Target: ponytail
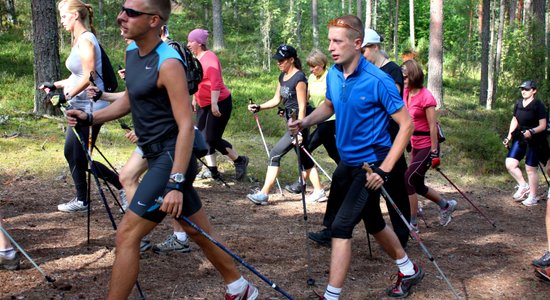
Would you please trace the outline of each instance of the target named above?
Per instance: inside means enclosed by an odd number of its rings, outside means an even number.
[[[91,5],[89,4],[85,4],[86,9],[87,7],[88,13],[88,19],[91,33],[92,32],[95,36],[96,34],[96,33],[95,29],[93,25],[93,9]]]

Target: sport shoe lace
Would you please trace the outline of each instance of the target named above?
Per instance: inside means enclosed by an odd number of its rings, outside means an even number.
[[[181,241],[177,239],[176,235],[172,234],[168,236],[166,240],[160,243],[153,246],[152,251],[158,254],[170,252],[173,251],[183,253],[188,252],[190,251],[190,247],[187,240],[185,241]]]
[[[529,185],[521,186],[523,185],[517,185],[516,187],[517,189],[515,193],[513,195],[513,199],[518,200],[524,199],[522,198],[531,191]]]

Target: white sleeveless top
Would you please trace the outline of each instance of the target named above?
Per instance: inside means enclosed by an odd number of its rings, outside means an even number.
[[[83,70],[79,52],[79,44],[84,40],[88,40],[94,45],[95,51],[95,70],[103,77],[102,71],[101,52],[98,41],[94,34],[90,32],[84,32],[78,37],[77,42],[72,48],[70,54],[65,63],[66,67],[71,73],[70,77],[67,80],[64,89],[64,93],[71,91],[83,77],[88,78],[90,74],[83,74]],[[91,99],[86,96],[86,89],[72,98],[69,102],[73,108],[81,109],[88,113],[91,112]],[[105,107],[109,104],[107,101],[99,100],[93,104],[93,111],[96,111]],[[98,88],[104,90],[103,80],[97,76],[96,77],[95,82]]]

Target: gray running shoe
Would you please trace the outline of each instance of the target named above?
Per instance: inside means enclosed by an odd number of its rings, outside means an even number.
[[[148,250],[152,248],[152,244],[148,236],[145,236],[140,242],[140,254],[142,254]]]
[[[239,181],[243,179],[246,175],[247,171],[247,167],[249,163],[249,158],[246,156],[240,156],[242,159],[243,160],[239,163],[234,163],[235,169],[235,179]]]
[[[157,254],[165,254],[169,252],[176,252],[183,253],[190,252],[191,250],[188,240],[182,241],[177,239],[176,235],[172,234],[167,237],[167,239],[160,243],[153,246],[152,251]]]
[[[447,201],[448,205],[447,209],[440,209],[440,224],[441,226],[445,226],[449,224],[452,218],[452,215],[455,210],[457,205],[457,201],[453,200],[449,200]]]
[[[289,185],[287,185],[283,188],[289,192],[295,194],[300,194],[302,191],[302,187],[300,183],[300,180],[298,180]]]
[[[129,205],[126,194],[124,189],[120,189],[119,192],[120,205],[123,207],[118,210],[122,213],[126,211],[127,211]]]
[[[0,269],[13,270],[19,270],[20,266],[20,257],[19,252],[16,252],[14,257],[11,259],[6,258],[8,257],[0,256]]]
[[[401,272],[398,272],[397,279],[396,283],[387,290],[387,295],[391,298],[404,298],[408,297],[412,290],[413,286],[421,282],[424,276],[423,270],[415,264],[414,265],[415,274],[408,276],[403,275]]]
[[[537,267],[541,268],[545,268],[550,267],[550,251],[546,251],[543,255],[543,256],[538,259],[532,261],[532,264]]]
[[[212,178],[212,174],[210,170],[207,168],[203,168],[196,176],[196,178],[197,180],[206,179]]]
[[[247,197],[249,200],[258,205],[267,205],[269,196],[260,191],[257,192],[253,194],[248,194]]]

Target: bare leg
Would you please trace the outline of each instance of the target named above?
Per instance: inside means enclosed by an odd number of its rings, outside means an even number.
[[[350,265],[351,259],[351,239],[332,238],[331,258],[329,280],[329,284],[334,287],[338,288],[342,288],[344,282]]]
[[[416,194],[411,194],[413,195],[408,195],[410,206],[411,219],[416,219],[417,217],[418,203],[418,199]]]
[[[312,168],[303,172],[304,180],[307,180],[309,177],[310,182],[311,182],[314,189],[316,191],[322,190],[323,188],[320,182],[319,174],[316,167],[314,167]]]
[[[536,195],[539,181],[538,171],[537,167],[533,167],[527,165],[525,166],[528,178],[530,190],[530,194],[534,196]]]
[[[385,251],[392,259],[397,260],[401,258],[405,257],[406,253],[402,247],[394,231],[386,226],[383,230],[373,235],[378,242],[383,248]]]
[[[188,234],[191,239],[201,248],[207,258],[221,274],[224,280],[225,284],[228,284],[235,281],[240,278],[240,274],[236,267],[232,257],[211,242],[203,235],[182,220],[177,220]],[[205,212],[202,208],[196,213],[188,218],[215,239],[221,243],[223,243],[219,237],[214,233]]]
[[[546,216],[545,220],[546,226],[546,230],[548,246],[548,251],[550,251],[550,205],[547,204],[546,211]]]
[[[119,176],[120,181],[125,190],[126,196],[129,203],[131,202],[139,184],[139,179],[142,174],[148,169],[147,160],[142,158],[140,154],[134,151],[131,155],[127,162],[122,169]]]
[[[228,153],[226,156],[230,158],[232,161],[236,160],[239,156],[237,152],[232,148],[226,148],[226,149]]]
[[[141,239],[154,228],[158,224],[142,218],[137,215],[132,211],[128,211],[124,216],[117,231],[116,238],[116,246],[115,259],[112,270],[111,279],[109,287],[108,299],[127,299],[137,279],[139,271],[139,262],[140,256],[139,247]]]
[[[7,249],[12,248],[12,246],[9,239],[5,236],[3,232],[0,232],[0,249]],[[0,215],[0,226],[6,230],[6,229],[3,224],[2,219],[3,218],[1,214]]]
[[[279,167],[275,166],[268,166],[268,167],[264,184],[261,190],[264,194],[269,194],[270,191],[277,177],[279,171]]]
[[[440,194],[431,188],[428,188],[428,193],[424,196],[428,199],[432,201],[437,204],[442,200],[442,198]]]
[[[526,183],[523,177],[521,169],[519,167],[519,161],[513,158],[506,158],[505,162],[506,166],[507,169],[510,175],[515,179],[518,184],[523,185]]]

